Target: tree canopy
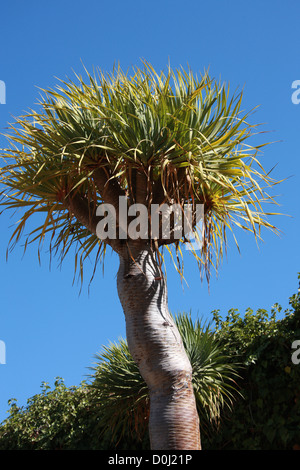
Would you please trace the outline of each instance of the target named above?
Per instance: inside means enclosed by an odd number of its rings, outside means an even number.
[[[252,232],[259,238],[261,227],[277,230],[268,220],[269,212],[265,211],[264,204],[276,201],[266,192],[276,183],[263,168],[257,155],[265,144],[253,145],[250,140],[255,136],[257,126],[247,122],[251,112],[242,112],[242,92],[230,94],[230,86],[211,78],[207,71],[199,77],[190,70],[168,68],[166,73],[155,71],[151,64],[143,61],[143,66],[124,73],[119,66],[109,75],[97,69],[93,75],[87,72],[87,81],[80,76],[60,82],[55,89],[42,90],[38,108],[16,119],[7,135],[9,146],[2,153],[1,184],[1,205],[8,209],[24,209],[10,240],[11,250],[19,240],[28,221],[35,215],[39,216],[37,225],[30,232],[25,241],[25,247],[32,242],[38,242],[39,249],[48,234],[50,253],[57,254],[62,261],[72,246],[76,246],[75,269],[82,275],[83,263],[91,254],[95,253],[95,266],[104,259],[108,244],[118,252],[119,240],[100,240],[96,233],[97,220],[96,211],[101,202],[112,203],[118,209],[118,196],[126,196],[128,204],[141,203],[149,207],[154,203],[204,205],[204,218],[200,251],[191,249],[200,268],[208,277],[212,265],[216,267],[224,252],[226,244],[226,233],[235,225]],[[182,274],[182,245],[187,239],[174,240],[172,236],[166,240],[159,238],[152,242],[161,261],[165,250],[172,254],[177,270]],[[193,232],[199,239],[199,232],[193,219]]]

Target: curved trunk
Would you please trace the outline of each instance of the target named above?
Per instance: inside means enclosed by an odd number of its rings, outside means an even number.
[[[119,297],[125,314],[127,339],[130,352],[138,366],[141,374],[148,386],[150,398],[150,413],[149,426],[151,450],[200,450],[200,440],[199,423],[192,383],[192,369],[177,328],[168,310],[166,284],[164,279],[160,277],[160,272],[153,253],[149,247],[130,251],[133,257],[129,256],[127,251],[120,255],[120,266],[117,279]]]

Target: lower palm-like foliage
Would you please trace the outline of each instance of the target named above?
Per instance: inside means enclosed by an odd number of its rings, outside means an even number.
[[[99,428],[110,434],[114,442],[123,437],[130,435],[138,439],[142,439],[147,431],[150,405],[147,386],[142,377],[128,349],[127,342],[122,339],[118,343],[114,343],[104,347],[100,353],[95,356],[96,363],[93,370],[91,387],[96,390],[97,402],[100,406],[99,419]],[[238,376],[239,365],[232,362],[224,354],[212,330],[197,319],[194,323],[189,315],[184,313],[175,316],[175,321],[180,333],[193,370],[193,384],[202,432],[208,433],[218,426],[222,409],[232,407],[234,398],[238,393],[238,387],[235,381]]]

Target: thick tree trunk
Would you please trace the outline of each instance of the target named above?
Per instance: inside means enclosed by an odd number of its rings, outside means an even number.
[[[148,386],[150,397],[150,413],[149,426],[151,450],[197,450],[201,449],[200,442],[199,422],[192,384],[192,369],[177,328],[168,310],[166,284],[164,279],[160,277],[160,272],[154,254],[148,246],[141,249],[131,247],[130,256],[127,250],[120,254],[120,266],[117,280],[119,297],[125,314],[127,339],[130,351],[139,368],[141,374]]]

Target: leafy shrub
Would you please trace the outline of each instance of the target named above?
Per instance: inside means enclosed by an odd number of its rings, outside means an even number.
[[[14,399],[10,401],[10,416],[2,424],[0,428],[0,450],[11,450],[15,449],[28,450],[42,450],[79,449],[98,448],[100,441],[95,440],[93,430],[98,417],[91,405],[90,389],[84,383],[76,387],[66,387],[62,379],[58,378],[55,382],[53,391],[47,382],[41,385],[41,393],[35,395],[27,401],[27,407],[18,407]]]
[[[117,447],[119,449],[149,449],[148,427],[149,409],[149,400],[147,387],[129,352],[126,340],[120,342],[103,348],[101,354],[96,356],[97,361],[93,371],[91,384],[82,384],[78,387],[67,388],[61,379],[56,381],[54,390],[47,384],[43,384],[41,393],[28,400],[27,408],[19,408],[16,403],[11,402],[10,416],[0,428],[0,449],[14,448],[19,449],[108,449]],[[193,382],[198,410],[201,420],[201,432],[208,432],[218,424],[221,410],[232,406],[233,394],[235,390],[236,368],[224,354],[213,332],[207,327],[203,327],[200,321],[193,322],[188,314],[180,314],[175,318],[193,369]]]
[[[240,383],[243,399],[239,399],[235,405],[233,413],[223,413],[221,431],[204,444],[206,448],[221,449],[250,450],[279,450],[300,449],[300,364],[295,364],[292,360],[292,355],[295,351],[292,347],[293,342],[300,340],[300,296],[299,292],[290,298],[290,308],[285,311],[283,319],[276,320],[277,312],[281,312],[281,307],[276,304],[272,309],[270,314],[261,309],[254,313],[251,309],[247,310],[243,319],[236,310],[230,310],[225,320],[221,319],[218,311],[213,312],[216,328],[216,333],[223,344],[224,349],[235,361],[238,357],[243,366],[241,373],[243,379]]]
[[[215,326],[214,333],[207,336],[206,351],[195,348],[198,322],[194,326],[192,332],[187,318],[179,324],[184,338],[185,345],[194,367],[203,353],[207,359],[199,361],[205,366],[198,370],[202,380],[207,370],[214,378],[217,392],[222,390],[223,383],[216,374],[216,369],[210,370],[214,361],[218,368],[221,363],[224,379],[228,373],[232,380],[237,361],[240,365],[239,378],[234,376],[238,383],[240,395],[235,392],[236,387],[227,389],[227,398],[235,397],[233,410],[220,401],[216,409],[209,404],[209,396],[201,393],[200,388],[195,390],[202,399],[202,411],[211,411],[202,417],[202,421],[209,423],[215,409],[220,417],[218,428],[210,426],[211,432],[201,434],[203,449],[264,450],[279,450],[300,449],[300,365],[292,362],[292,343],[300,339],[300,291],[290,298],[290,308],[285,311],[282,319],[278,321],[276,317],[281,308],[276,304],[270,312],[260,309],[255,313],[249,308],[242,317],[237,310],[230,310],[224,321],[217,310],[212,313]],[[125,343],[116,346],[119,355],[111,356],[113,349],[106,348],[95,372],[96,387],[83,383],[76,387],[66,387],[62,379],[56,379],[53,391],[48,384],[43,383],[41,392],[28,400],[27,407],[18,407],[14,399],[10,403],[10,416],[0,426],[0,450],[23,449],[91,449],[95,450],[116,449],[146,449],[149,444],[146,432],[139,441],[137,433],[130,432],[124,416],[131,416],[136,396],[143,403],[134,410],[144,416],[136,415],[133,424],[147,420],[147,395],[126,352]],[[112,414],[104,414],[103,397],[99,392],[99,387],[109,372],[109,361],[114,357],[115,361],[112,368],[116,373],[122,363],[124,353],[128,362],[124,374],[130,373],[136,387],[123,388],[125,395],[113,391],[116,377],[111,376],[110,388],[105,388],[107,403]],[[119,421],[125,432],[117,431],[113,441],[107,425],[113,417],[123,397],[130,397],[130,405]],[[99,374],[101,363],[104,368],[104,375]],[[214,350],[215,346],[223,351],[221,355]],[[209,350],[209,340],[214,347]],[[224,367],[224,356],[228,362]],[[140,390],[140,395],[136,395],[136,390]],[[212,395],[213,403],[217,395]]]

